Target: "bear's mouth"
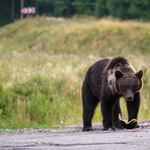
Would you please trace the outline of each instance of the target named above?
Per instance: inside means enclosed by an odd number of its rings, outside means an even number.
[[[133,101],[134,97],[132,96],[128,96],[124,99],[127,101]]]
[[[127,97],[128,102],[129,101],[133,101],[133,97],[132,96],[128,96],[130,97]]]

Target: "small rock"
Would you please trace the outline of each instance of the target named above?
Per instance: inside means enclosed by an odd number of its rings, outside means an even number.
[[[5,132],[10,132],[12,130],[6,129],[5,128]]]

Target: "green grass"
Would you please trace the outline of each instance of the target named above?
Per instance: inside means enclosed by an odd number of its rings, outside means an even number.
[[[42,17],[36,17],[34,18],[28,18],[23,20],[19,20],[0,29],[0,79],[1,83],[0,90],[0,128],[8,128],[37,127],[53,127],[54,124],[59,126],[78,123],[82,123],[82,112],[81,91],[81,87],[84,76],[89,66],[102,57],[107,57],[112,58],[113,56],[120,55],[124,56],[129,60],[136,70],[142,69],[144,72],[143,80],[144,86],[141,93],[141,106],[139,114],[139,120],[150,118],[150,104],[149,100],[150,80],[149,76],[150,76],[150,23],[112,20],[108,19],[96,20],[92,18],[76,18],[59,20]],[[102,118],[101,113],[98,107],[96,113],[92,122],[101,122]],[[127,118],[126,108],[124,100],[122,98],[121,103],[122,110],[126,120]]]

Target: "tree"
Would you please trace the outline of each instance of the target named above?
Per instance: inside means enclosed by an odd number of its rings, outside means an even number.
[[[0,14],[0,26],[2,26],[6,24],[11,22],[12,21],[11,18],[11,0],[7,0],[9,1],[0,1],[0,11],[1,9]]]
[[[106,5],[108,6],[106,6],[109,11],[110,15],[111,16],[115,18],[126,19],[130,19],[130,16],[128,10],[130,6],[130,2],[131,4],[130,0],[107,0],[107,4]]]
[[[95,0],[83,0],[85,1],[78,0],[74,0],[74,4],[73,5],[75,8],[76,12],[74,13],[79,14],[81,14],[94,15],[95,5]]]
[[[133,1],[127,0],[107,0],[107,7],[109,11],[111,16],[115,17],[113,18],[128,19],[135,19],[150,20],[150,1],[148,0],[131,0]]]
[[[109,12],[106,6],[106,2],[108,1],[104,0],[98,0],[96,1],[95,10],[95,14],[96,18],[101,18],[105,16],[108,16],[109,14]]]
[[[129,12],[128,10],[131,19],[139,19],[146,20],[150,20],[150,1],[148,0],[141,0],[143,1],[139,0],[132,0],[131,3],[129,10]]]

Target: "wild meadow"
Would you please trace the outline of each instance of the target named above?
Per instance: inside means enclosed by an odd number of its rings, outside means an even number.
[[[54,18],[44,17],[30,17],[23,20],[18,20],[13,23],[0,28],[0,128],[44,127],[53,127],[54,125],[61,126],[71,124],[77,124],[82,123],[82,112],[81,89],[82,84],[86,71],[91,64],[100,59],[105,57],[110,58],[119,55],[126,57],[131,63],[137,71],[141,69],[144,71],[143,81],[144,85],[141,94],[141,105],[138,117],[139,121],[150,118],[150,65],[150,23],[129,21],[122,21],[110,19],[103,19],[99,20],[89,17],[74,17],[70,19]],[[99,105],[94,117],[93,122],[102,122],[102,117]],[[121,99],[121,106],[124,118],[127,119],[126,105],[123,99]]]

